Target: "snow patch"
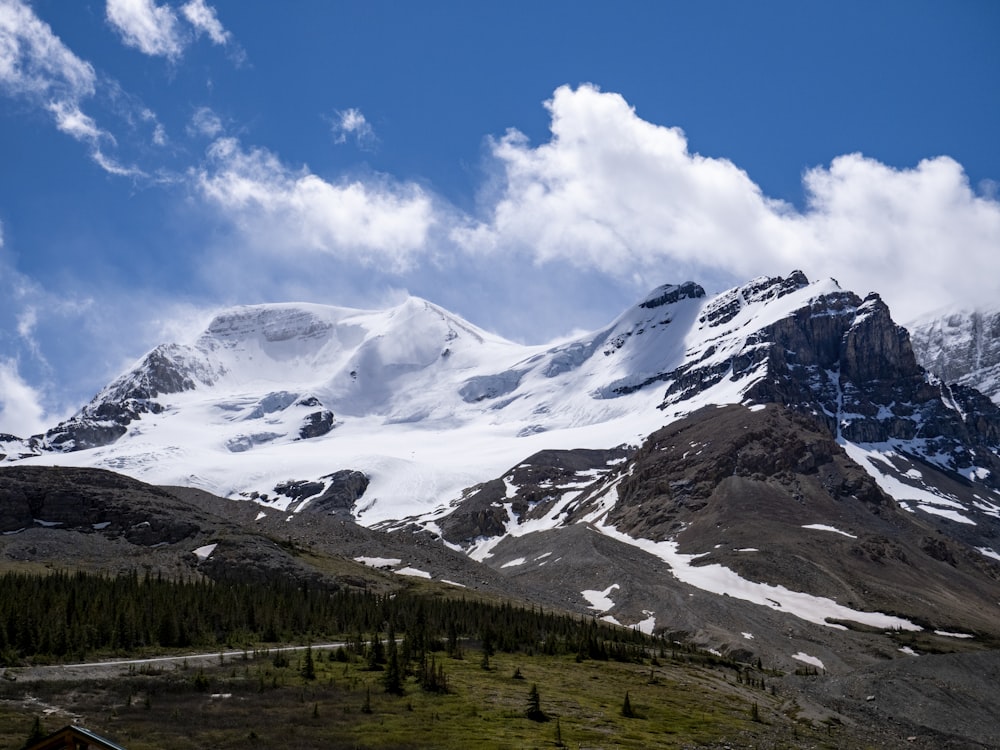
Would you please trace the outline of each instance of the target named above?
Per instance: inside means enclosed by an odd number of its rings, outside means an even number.
[[[427,579],[431,579],[432,577],[430,573],[425,571],[410,567],[404,567],[393,571],[397,574],[407,576]]]
[[[582,596],[589,602],[589,608],[603,612],[611,609],[616,605],[610,598],[611,592],[620,588],[619,584],[612,584],[602,591],[594,590],[587,590],[581,591]]]
[[[973,639],[975,635],[964,633],[951,632],[939,630],[935,630],[934,634],[941,636],[954,638],[961,639]]]
[[[512,560],[500,566],[501,569],[519,566],[525,564],[527,558],[521,557]]]
[[[791,658],[811,665],[821,669],[825,669],[824,663],[819,658],[812,656],[800,651],[799,653],[793,654]]]
[[[836,533],[852,539],[857,539],[857,536],[828,525],[816,523],[814,524],[803,525],[802,528],[806,529],[826,531]]]
[[[212,543],[193,550],[193,554],[197,556],[201,560],[207,560],[217,547],[217,543]]]
[[[923,628],[905,619],[881,613],[854,610],[828,598],[790,590],[783,586],[749,581],[738,575],[735,571],[718,564],[695,566],[690,563],[698,556],[680,553],[676,542],[632,538],[611,526],[595,526],[596,530],[610,537],[640,549],[664,561],[678,580],[709,592],[728,596],[786,612],[807,621],[837,629],[847,629],[828,620],[845,620],[880,628],[918,631]]]
[[[644,619],[636,623],[633,627],[637,629],[641,632],[648,635],[652,635],[656,625],[656,621],[654,612],[646,610],[643,610],[643,614],[647,615],[646,619]]]
[[[392,567],[401,564],[402,560],[398,558],[392,558],[370,557],[361,556],[354,558],[354,561],[359,562],[369,567],[376,568],[381,568]]]

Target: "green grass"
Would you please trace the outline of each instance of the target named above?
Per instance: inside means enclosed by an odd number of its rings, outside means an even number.
[[[43,729],[51,732],[70,722],[70,713],[80,717],[80,723],[135,750],[262,747],[331,748],[552,748],[560,735],[565,747],[642,748],[692,748],[728,743],[735,746],[797,747],[804,741],[815,747],[838,747],[841,738],[829,735],[827,727],[810,727],[781,712],[782,697],[734,683],[731,671],[667,658],[658,666],[591,661],[577,662],[571,657],[495,654],[489,671],[482,670],[478,653],[471,650],[460,660],[434,655],[446,670],[450,693],[441,695],[423,692],[410,677],[403,697],[385,694],[379,672],[366,672],[361,660],[345,664],[316,653],[317,679],[308,682],[298,674],[300,655],[292,656],[289,667],[275,668],[270,660],[250,661],[239,659],[203,670],[201,692],[195,685],[200,670],[172,668],[160,675],[136,674],[82,683],[4,682],[0,687],[0,747],[20,748],[35,716],[56,707],[68,713],[42,715]],[[524,717],[532,684],[539,688],[541,707],[551,720],[539,723]],[[620,715],[626,690],[637,719]],[[757,702],[762,721],[752,720],[752,705]],[[371,714],[362,710],[370,694]],[[524,679],[513,679],[518,667]]]

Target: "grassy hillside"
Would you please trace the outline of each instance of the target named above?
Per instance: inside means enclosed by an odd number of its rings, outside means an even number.
[[[0,686],[0,747],[19,748],[37,715],[41,716],[44,730],[54,731],[73,719],[135,750],[202,748],[456,748],[608,747],[639,748],[857,746],[853,737],[846,746],[842,728],[797,720],[793,703],[767,685],[772,677],[752,671],[753,687],[730,667],[708,663],[703,655],[678,652],[640,664],[541,655],[495,654],[484,670],[480,651],[466,650],[461,658],[449,658],[443,651],[430,654],[434,666],[444,674],[448,692],[424,691],[413,676],[404,679],[402,696],[385,693],[385,671],[371,671],[362,657],[318,651],[313,654],[314,679],[303,677],[305,654],[294,655],[286,665],[272,657],[227,661],[202,670],[180,665],[155,674],[133,670],[117,677],[84,683],[4,681]],[[546,721],[526,717],[532,686],[537,687],[538,705]],[[633,716],[623,715],[626,692]]]

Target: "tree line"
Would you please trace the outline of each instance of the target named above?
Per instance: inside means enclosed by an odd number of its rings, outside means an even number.
[[[7,572],[0,576],[0,665],[10,666],[32,661],[82,660],[95,654],[122,654],[151,649],[233,647],[345,637],[360,647],[372,633],[398,633],[405,656],[444,649],[454,656],[470,638],[482,644],[487,650],[577,654],[578,658],[637,660],[644,657],[653,640],[638,631],[623,629],[592,619],[548,612],[536,607],[400,592],[381,594],[302,582],[278,581],[254,584],[173,579],[134,572],[113,576],[80,572],[56,572],[46,575]]]

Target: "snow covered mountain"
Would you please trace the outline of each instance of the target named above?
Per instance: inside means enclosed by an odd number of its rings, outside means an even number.
[[[635,442],[663,422],[655,388],[642,388],[667,366],[684,358],[684,338],[704,301],[704,291],[695,284],[662,288],[600,332],[550,347],[521,347],[484,332],[428,302],[415,298],[387,311],[362,311],[312,305],[269,305],[239,308],[219,315],[193,345],[160,345],[107,387],[71,419],[29,442],[41,462],[106,467],[153,483],[192,485],[223,495],[252,497],[284,510],[292,501],[274,490],[290,480],[317,480],[341,468],[359,469],[371,477],[370,499],[358,512],[368,522],[406,515],[427,505],[436,505],[533,450],[553,446]]]
[[[991,398],[995,403],[1000,403],[1000,310],[968,310],[933,314],[915,322],[909,326],[917,359],[927,370],[946,382],[955,382],[975,388]]]
[[[526,591],[642,629],[685,629],[734,650],[751,635],[776,652],[786,648],[791,616],[802,644],[823,642],[825,661],[847,660],[837,649],[882,649],[857,629],[920,634],[931,641],[900,640],[892,649],[941,648],[933,642],[960,633],[995,637],[1000,555],[1000,408],[974,388],[929,376],[917,363],[907,330],[896,325],[878,295],[859,296],[826,279],[812,283],[796,271],[786,278],[765,276],[711,298],[695,283],[661,286],[599,331],[547,346],[522,346],[496,337],[424,300],[411,299],[390,310],[365,311],[301,303],[239,307],[218,315],[194,343],[160,345],[107,387],[73,418],[30,440],[0,437],[7,462],[105,468],[154,484],[193,487],[237,500],[253,500],[260,524],[330,515],[459,551]]]
[[[653,431],[708,404],[781,403],[819,417],[836,437],[864,452],[909,454],[997,490],[1000,472],[996,451],[1000,426],[996,411],[970,388],[931,383],[914,360],[906,332],[894,324],[877,294],[863,300],[829,280],[811,283],[797,271],[786,278],[763,277],[710,299],[696,283],[660,287],[602,330],[551,346],[525,347],[496,337],[428,302],[414,298],[386,311],[362,311],[308,304],[276,304],[236,308],[218,315],[193,345],[160,345],[107,387],[70,420],[29,441],[6,440],[4,452],[11,460],[32,452],[40,456],[23,460],[108,468],[151,483],[196,486],[223,496],[252,498],[281,511],[300,509],[310,498],[281,492],[291,483],[309,481],[326,487],[334,471],[361,470],[372,482],[355,513],[365,525],[447,507],[466,488],[497,475],[526,456],[545,449],[603,449],[640,442]]]

